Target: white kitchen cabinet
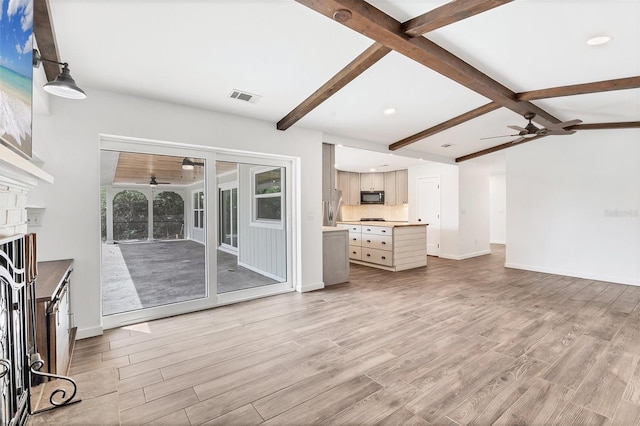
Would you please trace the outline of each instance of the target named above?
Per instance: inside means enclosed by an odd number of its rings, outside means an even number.
[[[360,173],[360,191],[384,191],[384,173]]]

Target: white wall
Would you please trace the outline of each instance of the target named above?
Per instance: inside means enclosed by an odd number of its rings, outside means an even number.
[[[553,273],[636,285],[640,285],[640,130],[628,129],[611,131],[579,131],[576,135],[561,137],[550,137],[507,150],[507,266]]]
[[[459,254],[458,240],[459,236],[459,183],[458,166],[439,163],[429,161],[425,161],[423,165],[412,166],[408,168],[408,200],[409,212],[408,210],[409,221],[417,221],[417,200],[419,196],[417,192],[417,179],[424,177],[440,177],[441,201],[441,257],[452,258],[457,258]],[[429,227],[427,227],[427,238],[429,238]]]
[[[459,228],[459,258],[467,258],[490,253],[490,210],[489,169],[485,166],[470,162],[462,162],[459,167],[459,201],[460,205]]]
[[[300,234],[301,266],[299,270],[301,290],[322,287],[322,228],[320,187],[321,183],[321,133],[295,127],[284,132],[275,130],[275,124],[181,106],[94,90],[90,90],[86,100],[80,101],[51,98],[51,116],[35,115],[33,121],[33,133],[34,147],[44,162],[43,169],[55,177],[55,184],[42,183],[30,193],[30,204],[46,206],[43,225],[38,231],[39,260],[75,258],[71,306],[80,338],[101,333],[100,273],[99,133],[256,152],[262,152],[299,157],[303,171],[300,184]]]
[[[506,244],[506,174],[497,174],[495,175],[490,175],[489,180],[490,210],[490,242],[493,244]]]

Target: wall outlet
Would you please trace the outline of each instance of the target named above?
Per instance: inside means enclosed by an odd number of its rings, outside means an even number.
[[[42,218],[42,214],[41,212],[35,213],[37,212],[31,212],[27,214],[27,225],[30,227],[37,227],[41,226]]]

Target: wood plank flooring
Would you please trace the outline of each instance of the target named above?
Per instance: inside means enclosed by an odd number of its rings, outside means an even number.
[[[119,416],[122,425],[483,425],[639,425],[640,417],[640,287],[635,287],[504,268],[504,247],[494,246],[492,255],[461,261],[430,258],[427,268],[392,273],[353,264],[349,283],[306,294],[292,293],[107,331],[103,336],[77,341],[70,375],[101,367],[115,367],[118,375]]]

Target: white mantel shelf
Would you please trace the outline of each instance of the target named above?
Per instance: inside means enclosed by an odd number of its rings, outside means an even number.
[[[0,180],[8,180],[12,182],[21,184],[27,187],[35,187],[40,180],[50,183],[54,183],[54,178],[49,174],[27,159],[23,157],[4,145],[0,145]]]

